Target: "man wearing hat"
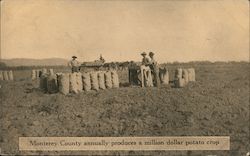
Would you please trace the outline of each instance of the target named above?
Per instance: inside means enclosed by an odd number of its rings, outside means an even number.
[[[159,86],[160,86],[159,71],[159,69],[158,64],[154,58],[154,53],[153,52],[149,52],[149,56],[151,60],[150,61],[150,65],[149,65],[152,71],[154,76],[153,75],[154,79],[154,85],[158,87]]]
[[[153,86],[152,78],[151,73],[150,66],[149,68],[150,62],[150,61],[148,57],[145,56],[148,55],[145,52],[141,53],[141,54],[143,58],[142,61],[142,66],[140,67],[141,69],[140,68],[141,72],[141,84],[143,88],[145,85],[149,87],[152,86]]]
[[[150,62],[150,66],[155,65],[157,65],[157,63],[155,59],[154,58],[154,53],[153,52],[149,52]]]
[[[77,72],[79,72],[79,64],[80,64],[76,59],[77,57],[76,56],[72,56],[72,59],[69,63],[70,68],[71,66],[72,72],[72,73]]]
[[[148,59],[146,56],[147,54],[144,52],[142,53],[141,54],[143,58],[142,61],[142,65],[148,66],[150,63],[149,57]]]

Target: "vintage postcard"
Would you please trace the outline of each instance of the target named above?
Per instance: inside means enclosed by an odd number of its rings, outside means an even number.
[[[249,0],[244,0],[1,0],[1,26],[0,73],[0,155],[126,155],[215,156],[250,156],[250,128],[249,81],[250,77],[249,52]]]

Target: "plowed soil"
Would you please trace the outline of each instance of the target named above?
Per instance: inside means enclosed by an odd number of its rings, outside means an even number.
[[[119,76],[121,83],[121,87],[117,89],[83,92],[77,95],[71,94],[66,96],[61,94],[46,94],[38,89],[38,81],[31,81],[29,72],[25,71],[14,71],[15,81],[11,82],[0,81],[1,87],[0,92],[1,106],[0,123],[1,127],[0,132],[0,145],[2,153],[9,154],[79,154],[90,155],[94,154],[117,155],[210,155],[245,155],[250,150],[249,133],[249,71],[249,63],[239,63],[231,64],[223,63],[225,64],[199,65],[194,66],[196,73],[196,82],[192,82],[183,88],[174,88],[171,84],[166,86],[145,88],[127,86],[127,71],[119,71]],[[96,136],[230,136],[231,140],[230,151],[149,151],[151,152],[137,151],[73,152],[22,152],[18,150],[18,136],[73,136],[77,137]],[[171,79],[173,79],[174,70],[177,66],[169,67]]]

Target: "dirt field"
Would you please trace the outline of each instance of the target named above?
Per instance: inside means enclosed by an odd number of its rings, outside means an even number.
[[[196,82],[190,83],[184,88],[180,89],[171,87],[171,85],[158,88],[154,88],[126,87],[127,79],[127,71],[119,71],[119,77],[123,87],[116,89],[86,92],[81,93],[77,95],[45,94],[38,89],[38,82],[30,80],[30,71],[14,71],[15,81],[11,82],[0,81],[2,87],[0,90],[1,107],[0,122],[1,127],[0,132],[0,146],[2,149],[2,153],[11,154],[30,154],[33,152],[22,152],[18,151],[18,137],[23,136],[133,136],[231,136],[231,151],[154,151],[146,152],[140,151],[86,152],[53,152],[53,154],[81,154],[132,155],[230,155],[234,156],[239,155],[245,155],[250,150],[249,133],[249,77],[249,63],[225,64],[201,65],[195,65],[196,73]],[[169,66],[171,79],[173,78],[173,70],[178,66]]]

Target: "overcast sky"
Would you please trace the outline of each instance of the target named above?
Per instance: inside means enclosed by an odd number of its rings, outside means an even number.
[[[141,60],[140,53],[152,51],[156,53],[156,57],[159,62],[206,60],[214,61],[243,60],[249,60],[249,4],[248,0],[212,0],[208,1],[202,0],[177,0],[179,1],[163,0],[154,1],[146,0],[129,1],[69,0],[3,0],[1,3],[1,46],[2,58],[49,58],[53,57],[70,59],[71,55],[77,55],[80,61],[90,61],[98,58],[101,53],[106,60],[111,61]]]

